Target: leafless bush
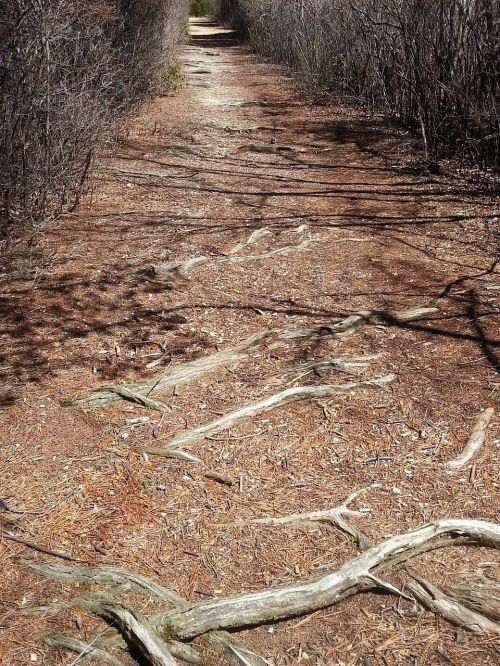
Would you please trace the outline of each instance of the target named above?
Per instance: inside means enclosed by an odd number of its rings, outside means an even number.
[[[184,23],[187,19],[188,7],[188,0],[120,0],[120,7],[124,20],[124,42],[130,92],[131,96],[139,96],[145,93],[160,92],[168,85],[169,74],[175,55],[175,50]]]
[[[131,102],[161,83],[168,68],[185,8],[184,0],[141,0],[137,2],[109,0],[0,0],[0,219],[36,224],[76,203],[92,161],[93,151]]]
[[[244,0],[214,0],[214,11],[216,20],[242,33],[245,33],[249,25],[249,20],[247,14],[247,2]]]
[[[427,160],[435,161],[447,146],[483,165],[500,163],[500,5],[494,0],[218,0],[217,11],[223,20],[245,19],[254,48],[276,61],[285,63],[298,71],[306,84],[317,92],[341,94],[353,101],[381,109],[421,133]]]

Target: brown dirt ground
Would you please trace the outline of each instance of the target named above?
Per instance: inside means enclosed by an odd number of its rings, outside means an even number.
[[[2,278],[0,307],[2,312],[1,497],[16,511],[17,535],[96,564],[111,563],[140,571],[169,585],[191,601],[293,581],[319,574],[355,555],[355,547],[343,535],[318,528],[235,527],[236,520],[336,506],[354,489],[380,483],[359,502],[372,510],[359,524],[375,541],[440,517],[499,518],[500,420],[494,418],[483,450],[462,473],[446,474],[443,463],[461,451],[480,410],[500,403],[499,291],[475,288],[498,284],[498,202],[448,166],[446,175],[430,176],[420,169],[412,139],[372,118],[339,106],[315,106],[296,93],[286,72],[263,62],[224,33],[212,34],[200,21],[183,53],[185,81],[179,92],[156,98],[137,112],[103,161],[92,197],[75,213],[50,225],[42,241],[44,260]],[[499,646],[491,639],[467,634],[407,601],[379,595],[363,595],[312,616],[242,632],[241,639],[278,665],[303,663],[313,665],[498,664]],[[112,381],[158,374],[145,368],[162,342],[169,352],[166,364],[208,354],[264,329],[329,323],[361,309],[395,310],[430,304],[438,306],[438,314],[406,327],[370,326],[344,340],[311,345],[299,341],[283,350],[261,349],[236,366],[158,396],[173,409],[165,417],[125,402],[106,410],[90,412],[62,408],[61,402]],[[342,355],[381,354],[363,374],[366,378],[394,371],[397,378],[388,388],[365,389],[322,403],[299,403],[258,417],[195,447],[204,468],[177,460],[141,459],[140,445],[157,445],[173,434],[280,389],[276,372],[327,353]],[[0,544],[3,588],[0,597],[1,664],[70,664],[74,656],[45,648],[41,638],[57,630],[88,637],[97,621],[71,608],[57,614],[38,609],[75,596],[76,588],[48,582],[26,571],[21,560],[57,561],[4,539]],[[270,248],[296,242],[293,230],[302,223],[320,240],[300,253],[234,265],[205,264],[167,290],[136,271],[161,261],[209,253],[216,257],[256,229],[267,225],[275,236],[263,246]],[[445,549],[414,560],[414,568],[436,583],[455,581],[481,568],[500,578],[499,554],[482,549]],[[279,154],[250,152],[248,144],[291,145],[304,150]],[[202,476],[207,467],[241,481],[229,488]],[[303,383],[345,382],[348,375],[330,373],[302,378]],[[222,663],[222,653],[201,647],[207,666]],[[148,424],[132,428],[131,418],[149,416]],[[143,612],[154,602],[140,600]]]

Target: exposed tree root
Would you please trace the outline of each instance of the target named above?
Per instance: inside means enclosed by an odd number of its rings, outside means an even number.
[[[133,402],[150,409],[162,412],[170,411],[169,407],[158,401],[153,399],[148,396],[131,389],[124,385],[111,386],[103,387],[103,391],[108,391],[115,394],[121,398]]]
[[[420,527],[408,533],[392,537],[378,544],[364,547],[363,552],[325,576],[289,586],[242,594],[195,604],[191,604],[147,578],[112,568],[103,568],[29,565],[43,575],[67,581],[96,583],[128,581],[139,585],[141,589],[158,593],[161,599],[167,598],[176,610],[159,613],[146,620],[129,611],[108,596],[95,595],[78,600],[78,604],[117,625],[133,644],[137,644],[152,664],[172,664],[176,661],[152,661],[154,650],[160,650],[158,659],[168,659],[162,651],[166,640],[172,657],[174,645],[179,654],[186,648],[183,658],[195,664],[196,653],[178,641],[190,641],[200,635],[211,643],[223,646],[231,657],[236,657],[240,666],[260,666],[271,663],[241,645],[231,635],[219,629],[239,629],[311,613],[332,606],[353,595],[372,589],[377,589],[409,599],[403,592],[378,577],[415,557],[431,550],[449,546],[472,545],[500,549],[500,525],[477,520],[460,520],[444,519]],[[472,598],[468,591],[458,601],[414,574],[409,573],[413,580],[406,585],[419,601],[431,610],[466,628],[498,635],[500,625],[486,615],[489,610],[484,590],[472,595],[473,601],[480,610],[466,605],[465,598]],[[347,507],[365,489],[352,494],[336,509],[274,519],[260,519],[256,522],[273,526],[295,522],[327,520],[343,529],[344,516],[361,514]]]
[[[321,371],[330,370],[341,372],[353,373],[367,368],[371,361],[378,359],[380,355],[369,355],[361,357],[343,357],[327,358],[305,362],[297,365],[278,374],[276,377],[287,380],[295,381],[311,373],[321,374]]]
[[[239,152],[250,152],[268,154],[274,154],[276,155],[290,153],[304,153],[307,151],[303,147],[299,147],[290,145],[270,144],[253,144],[247,144],[241,145],[238,149]]]
[[[315,511],[307,513],[298,513],[276,518],[270,517],[254,519],[247,521],[252,524],[257,524],[271,526],[277,526],[289,524],[326,523],[336,527],[353,538],[360,550],[365,550],[372,545],[364,533],[349,523],[346,519],[348,517],[365,517],[370,511],[369,509],[359,510],[349,509],[349,505],[360,495],[374,488],[379,487],[378,483],[350,494],[348,498],[340,505],[331,509]]]
[[[352,333],[361,327],[370,324],[401,325],[413,322],[424,318],[431,314],[438,312],[438,309],[434,307],[420,307],[404,311],[392,313],[386,311],[374,310],[363,311],[348,317],[335,324],[326,324],[322,326],[306,329],[298,329],[287,331],[283,331],[280,336],[283,339],[303,338],[312,339],[316,339],[326,337],[341,337]]]
[[[39,564],[23,560],[23,564],[45,577],[64,582],[88,585],[117,585],[124,586],[133,585],[139,590],[150,594],[178,609],[183,609],[189,607],[189,603],[183,598],[171,590],[140,574],[114,567],[71,567]],[[225,632],[209,632],[203,638],[211,644],[221,646],[232,659],[237,661],[240,666],[262,666],[269,663],[265,658],[248,649],[233,636]],[[186,653],[181,657],[178,641],[170,640],[170,647],[173,654],[188,661]],[[149,618],[151,625],[156,628],[164,613]],[[113,644],[113,639],[105,641]],[[119,643],[116,647],[124,647]],[[190,663],[198,663],[191,659]],[[192,650],[191,655],[197,655]]]
[[[47,565],[23,560],[24,565],[47,578],[75,584],[92,585],[96,584],[107,585],[124,585],[131,584],[143,591],[151,594],[161,600],[174,606],[181,606],[186,603],[184,599],[171,590],[142,575],[115,567],[102,566],[98,567],[70,567],[58,565]]]
[[[87,597],[85,601],[81,600],[81,606],[106,620],[118,628],[133,651],[139,654],[149,666],[177,666],[177,662],[166,644],[151,627],[147,619],[128,609],[112,599],[103,595],[95,595],[91,597]]]
[[[54,634],[45,638],[44,642],[50,647],[63,649],[70,652],[73,652],[79,655],[81,661],[95,661],[101,664],[112,666],[124,666],[123,662],[119,660],[114,656],[90,643],[68,636],[60,634]]]
[[[116,387],[120,390],[124,385],[126,389],[138,394],[153,393],[171,387],[180,386],[195,380],[219,368],[236,364],[245,357],[247,352],[256,347],[272,336],[273,331],[264,331],[245,339],[235,346],[208,356],[174,366],[161,375],[157,375],[146,381],[134,384],[103,387],[93,392],[90,396],[77,399],[64,404],[68,406],[79,407],[86,409],[94,409],[107,407],[120,401],[122,397]]]
[[[479,545],[500,549],[500,525],[476,520],[448,520],[444,519],[421,527],[406,534],[395,536],[370,548],[326,576],[287,587],[243,594],[196,604],[186,610],[169,612],[165,615],[161,624],[181,640],[191,639],[201,634],[218,629],[236,629],[289,618],[313,612],[333,605],[353,595],[378,586],[375,577],[386,572],[420,554],[435,549],[453,545]]]
[[[241,251],[255,244],[265,236],[272,235],[270,230],[266,228],[262,228],[257,230],[251,234],[249,238],[239,243],[235,246],[225,255],[221,256],[211,257],[204,255],[177,262],[171,262],[151,267],[155,275],[162,281],[170,281],[178,276],[185,276],[196,268],[207,263],[218,264],[235,264],[266,259],[279,255],[285,255],[301,251],[307,248],[311,243],[316,241],[316,238],[312,238],[306,239],[296,245],[292,245],[271,249],[259,254],[255,254],[239,255]],[[299,227],[301,233],[306,229]]]
[[[495,622],[500,622],[500,581],[482,576],[478,576],[459,585],[446,586],[443,588],[444,592],[456,600],[461,604],[472,610],[485,616]]]
[[[272,233],[267,227],[263,227],[252,232],[248,238],[241,241],[231,249],[229,251],[227,254],[231,256],[237,254],[248,247],[254,245],[263,238],[267,236],[272,235]],[[304,230],[308,228],[306,226]]]
[[[204,439],[209,435],[229,428],[243,420],[288,404],[292,402],[324,398],[348,392],[364,386],[382,386],[394,380],[394,375],[387,375],[383,377],[355,383],[347,383],[343,385],[334,385],[304,386],[290,388],[239,409],[209,423],[181,433],[168,442],[165,448],[144,448],[143,451],[149,454],[167,457],[184,457],[184,449]],[[197,459],[189,454],[189,460]]]
[[[412,573],[410,580],[406,581],[405,585],[411,592],[417,601],[425,607],[435,613],[441,615],[452,623],[477,633],[483,633],[500,636],[500,624],[486,617],[484,613],[477,612],[468,608],[446,594],[436,586]]]
[[[208,356],[171,367],[166,372],[139,383],[124,385],[115,385],[98,389],[88,396],[65,402],[64,406],[91,409],[107,408],[123,399],[120,392],[123,387],[129,391],[143,396],[158,392],[170,387],[180,386],[200,378],[221,367],[234,365],[246,357],[247,352],[267,342],[284,344],[284,341],[297,339],[316,340],[322,338],[341,338],[353,333],[363,326],[371,324],[401,325],[421,319],[439,310],[433,307],[424,307],[398,312],[391,312],[372,310],[352,315],[334,324],[326,324],[306,329],[272,329],[260,332],[247,338],[235,346]]]
[[[488,408],[479,416],[472,433],[462,454],[455,459],[448,462],[446,466],[451,470],[461,469],[474,457],[481,447],[484,441],[487,429],[494,414],[494,408]]]

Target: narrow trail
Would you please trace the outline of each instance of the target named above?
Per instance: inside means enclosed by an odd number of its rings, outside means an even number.
[[[493,417],[484,447],[471,466],[450,475],[444,464],[461,453],[480,410],[500,405],[500,270],[495,226],[499,204],[456,176],[430,176],[419,170],[410,137],[348,108],[312,105],[297,93],[285,71],[263,62],[225,30],[196,19],[181,57],[185,78],[179,91],[152,100],[131,119],[118,141],[101,160],[95,189],[78,211],[55,222],[44,237],[44,263],[1,284],[2,317],[1,492],[8,508],[0,516],[19,537],[94,564],[114,564],[154,577],[192,602],[316,577],[357,553],[352,540],[319,525],[268,525],[257,520],[338,507],[352,492],[375,485],[357,503],[371,510],[355,520],[373,542],[443,517],[498,520],[500,422]],[[465,634],[405,600],[368,594],[306,617],[242,632],[237,636],[274,664],[382,664],[493,663],[498,653],[490,638]],[[0,545],[5,584],[0,602],[1,664],[54,663],[70,664],[74,657],[39,647],[45,634],[81,628],[87,637],[98,624],[73,607],[55,614],[45,607],[72,598],[72,591],[24,569],[21,558],[54,561],[5,539]],[[481,568],[500,578],[498,554],[457,548],[416,559],[416,568],[433,581],[451,583]],[[111,393],[111,404],[87,410],[63,406],[67,401],[94,396],[96,389],[125,384],[150,399],[149,408]],[[188,441],[190,455],[201,462],[156,456],[153,451]],[[206,665],[222,664],[221,647],[201,647]],[[349,331],[334,327],[354,314],[368,311]],[[140,599],[142,613],[155,611],[154,603]],[[189,362],[190,376],[170,375]],[[400,316],[417,307],[426,309],[419,317]]]

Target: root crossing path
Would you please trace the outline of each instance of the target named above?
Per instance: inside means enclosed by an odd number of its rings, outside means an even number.
[[[412,137],[341,104],[314,105],[296,90],[289,74],[254,55],[227,30],[197,19],[181,55],[183,78],[178,91],[155,98],[137,112],[101,160],[93,192],[77,211],[51,224],[43,238],[41,256],[1,282],[1,499],[3,588],[0,603],[0,664],[76,664],[84,650],[103,663],[134,663],[108,622],[134,642],[145,663],[224,663],[230,654],[239,664],[312,665],[488,664],[498,660],[496,597],[499,579],[498,522],[500,355],[498,237],[498,204],[446,163],[443,175],[430,176],[421,166]],[[44,575],[63,558],[92,569],[92,577]],[[447,527],[435,555],[414,543],[422,534],[432,537]],[[316,597],[324,579],[349,592]],[[478,422],[485,424],[470,455],[462,455]],[[107,596],[85,597],[89,583],[103,585]],[[283,602],[278,613],[266,600],[286,599],[296,589],[293,605]],[[477,599],[488,599],[493,610],[485,616]],[[406,556],[391,547],[409,542]],[[410,555],[412,571],[400,567]],[[362,568],[376,556],[377,568]]]

